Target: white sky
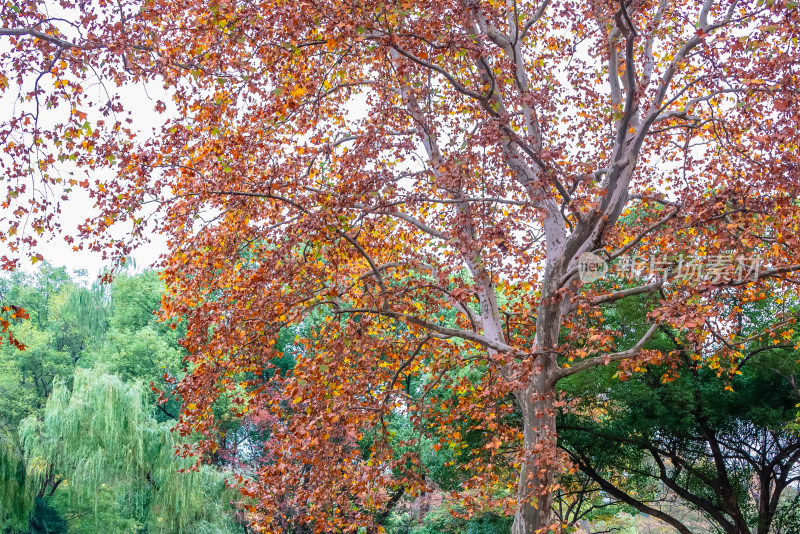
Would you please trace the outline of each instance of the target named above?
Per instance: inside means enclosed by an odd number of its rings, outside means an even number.
[[[89,282],[93,280],[109,266],[110,262],[102,259],[102,253],[87,250],[75,251],[72,244],[67,243],[62,235],[41,241],[38,250],[49,263],[57,267],[64,266],[71,272],[80,269],[87,269],[89,276]],[[66,234],[73,233],[79,224],[83,222],[91,209],[92,203],[86,191],[76,188],[73,192],[70,202],[64,204],[60,217]],[[153,235],[151,243],[138,248],[133,253],[131,257],[136,271],[140,271],[153,266],[158,260],[160,255],[166,251],[165,239],[158,235]],[[21,261],[21,266],[27,270],[27,266]]]
[[[110,260],[104,260],[101,253],[87,250],[75,251],[72,246],[78,244],[78,239],[71,245],[64,240],[66,236],[78,236],[77,227],[94,214],[93,201],[82,187],[73,187],[67,201],[61,201],[61,213],[58,217],[63,230],[61,235],[46,234],[41,237],[35,250],[24,250],[13,254],[4,244],[0,242],[0,256],[5,254],[12,258],[20,258],[20,269],[29,272],[37,270],[38,265],[32,264],[26,255],[39,252],[52,266],[65,266],[70,272],[84,268],[89,274],[88,281],[92,281],[110,266]],[[167,90],[158,84],[124,85],[118,88],[112,83],[90,83],[84,85],[83,101],[104,102],[108,93],[120,95],[127,109],[134,112],[129,116],[134,122],[129,126],[143,138],[148,137],[153,129],[161,125],[170,113],[172,102]],[[131,257],[137,271],[152,267],[166,250],[165,240],[162,236],[151,235],[152,242],[135,250]],[[0,124],[20,111],[18,98],[19,88],[9,79],[9,89],[0,95]],[[61,106],[52,112],[42,108],[39,124],[45,129],[63,120],[68,109]],[[57,168],[63,177],[73,176],[79,180],[87,178],[92,183],[103,176],[93,175],[88,176],[81,170],[71,166],[67,163],[57,163]],[[39,83],[46,95],[54,80],[52,76],[45,75]],[[156,114],[155,105],[159,99],[167,103],[167,113]],[[3,38],[0,42],[0,62],[8,49],[10,40]],[[87,119],[91,124],[100,117],[87,106],[82,106],[81,110],[90,113]],[[30,228],[26,228],[23,221],[20,227],[20,233],[33,232]],[[124,234],[121,229],[113,234],[117,238],[122,238]],[[31,79],[23,88],[24,92],[31,88]],[[0,219],[13,217],[13,215],[2,213]],[[114,176],[109,173],[106,180],[113,180]],[[59,192],[53,192],[54,197],[59,196]]]

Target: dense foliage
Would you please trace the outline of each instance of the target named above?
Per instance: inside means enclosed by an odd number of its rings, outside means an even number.
[[[779,349],[754,353],[732,379],[688,362],[678,368],[675,378],[663,382],[660,377],[667,370],[655,368],[623,382],[609,370],[595,373],[567,389],[580,400],[572,411],[564,413],[561,422],[560,444],[591,482],[589,486],[636,511],[651,515],[683,533],[693,533],[696,527],[662,504],[670,498],[700,512],[709,528],[728,533],[749,532],[763,533],[774,532],[774,523],[791,522],[789,532],[800,527],[797,519],[785,517],[798,505],[798,483],[800,479],[800,435],[786,430],[797,415],[798,392],[795,385],[800,371],[795,352]]]
[[[275,461],[264,449],[276,419],[261,410],[236,417],[236,393],[220,397],[213,410],[221,430],[205,437],[215,444],[198,471],[192,462],[174,454],[177,445],[192,442],[170,431],[182,406],[171,392],[184,369],[176,331],[155,318],[163,285],[154,273],[118,276],[111,286],[86,286],[83,279],[46,265],[34,274],[4,280],[4,293],[30,308],[31,320],[14,322],[12,329],[28,346],[24,351],[5,346],[1,400],[4,404],[0,461],[0,523],[11,533],[171,532],[228,533],[244,527],[245,515],[228,505],[234,498],[222,481],[225,474],[243,480],[265,461]],[[794,533],[800,526],[797,515],[800,437],[790,428],[796,416],[798,369],[793,329],[782,331],[782,342],[759,348],[758,341],[730,370],[714,353],[689,353],[682,333],[664,329],[649,341],[648,348],[679,355],[676,365],[611,366],[576,375],[561,383],[560,447],[568,453],[578,471],[559,476],[553,512],[570,528],[639,529],[643,513],[687,533],[712,529],[741,533],[737,520],[756,532]],[[451,421],[419,437],[412,413],[397,410],[385,416],[387,438],[396,444],[398,460],[419,452],[430,490],[422,496],[395,484],[388,504],[374,513],[373,522],[394,534],[454,533],[501,534],[510,530],[511,519],[501,507],[486,506],[473,515],[451,494],[472,478],[475,462],[491,454],[495,471],[514,479],[513,454],[503,448],[494,453],[493,433],[473,431],[473,422],[452,417],[461,395],[445,389],[429,391],[438,413],[431,416]],[[321,335],[332,316],[316,314],[300,328],[286,328],[280,335],[281,356],[273,361],[276,375],[294,376],[298,361],[314,356],[297,340]],[[639,325],[653,300],[632,296],[606,307],[606,320],[624,336],[636,337],[638,325],[626,333],[625,324]],[[757,332],[781,304],[773,299],[742,307],[742,326]],[[511,397],[488,404],[500,424],[521,428],[519,408]],[[430,377],[397,376],[403,391],[409,395],[424,393]],[[466,367],[456,376],[467,390],[479,382],[480,370]],[[365,434],[358,444],[367,458],[379,434]],[[723,461],[715,465],[714,442],[720,447]],[[269,388],[270,377],[250,376]],[[402,477],[403,466],[390,476]]]
[[[7,180],[0,240],[7,248],[0,262],[8,271],[42,259],[38,241],[60,229],[62,202],[80,187],[94,200],[93,212],[66,239],[119,260],[158,231],[168,242],[160,272],[167,287],[160,315],[181,333],[185,371],[155,325],[129,330],[102,321],[108,297],[84,287],[51,299],[50,284],[28,297],[49,307],[30,323],[26,356],[3,356],[26,380],[12,386],[31,403],[10,402],[12,427],[24,416],[42,417],[64,392],[55,380],[108,354],[108,372],[152,381],[164,395],[160,418],[177,417],[181,456],[217,466],[232,465],[245,520],[254,530],[276,532],[379,530],[402,497],[434,492],[433,476],[442,475],[457,515],[511,517],[514,534],[530,534],[563,527],[553,508],[575,455],[559,449],[558,414],[575,400],[560,394],[561,383],[614,362],[624,379],[645,366],[663,366],[677,385],[686,359],[731,376],[751,351],[765,351],[790,332],[798,314],[800,255],[800,100],[798,94],[800,11],[795,0],[399,0],[208,0],[61,1],[18,0],[1,2],[0,98],[12,100],[0,120],[0,166]],[[606,307],[645,295],[650,300],[634,322],[615,321]],[[762,300],[778,303],[760,323],[744,322],[741,310]],[[26,315],[13,300],[0,309],[0,329],[7,331]],[[428,447],[454,457],[428,464]],[[596,279],[620,262],[626,275]],[[86,341],[100,333],[105,347],[97,352]],[[151,356],[138,338],[152,340],[158,355]],[[668,331],[677,339],[674,347],[658,343]],[[130,93],[143,92],[150,115]],[[733,488],[723,488],[733,515]]]
[[[85,280],[46,265],[30,276],[19,272],[2,282],[4,297],[25,305],[31,320],[15,322],[10,328],[26,348],[22,350],[7,346],[2,348],[0,434],[0,529],[33,534],[66,532],[143,533],[178,533],[227,534],[239,528],[222,470],[207,466],[193,470],[194,463],[176,456],[176,450],[184,441],[172,430],[179,401],[169,395],[157,404],[156,385],[167,391],[171,380],[182,373],[182,350],[177,344],[177,332],[157,322],[155,315],[164,288],[155,273],[119,276],[111,286],[87,286]]]

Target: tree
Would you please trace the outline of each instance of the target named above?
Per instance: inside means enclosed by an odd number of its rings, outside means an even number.
[[[75,301],[76,291],[83,292],[72,284],[65,269],[43,264],[35,274],[15,273],[9,278],[0,280],[3,299],[26,311],[24,315],[28,320],[19,315],[8,324],[9,333],[20,342],[20,347],[9,344],[0,348],[0,413],[4,425],[15,431],[19,422],[28,415],[40,413],[52,388],[52,382],[56,376],[71,376],[87,339],[87,323],[78,320],[69,304]]]
[[[184,355],[178,342],[181,333],[158,321],[157,313],[164,287],[155,271],[147,271],[137,275],[119,274],[109,288],[109,303],[110,313],[108,317],[109,328],[102,343],[96,343],[92,350],[91,359],[106,366],[109,372],[127,381],[137,381],[156,386],[161,390],[171,390],[174,379],[182,375],[184,367],[181,361]],[[176,419],[180,406],[179,400],[170,396],[164,397],[165,403],[156,403],[157,396],[151,395],[153,403],[159,411],[157,415],[160,419]]]
[[[25,464],[19,451],[4,429],[0,428],[0,479],[0,493],[3,497],[0,501],[0,528],[4,531],[8,528],[17,528],[21,529],[27,526],[31,512],[34,506],[34,498],[27,484]]]
[[[417,454],[394,455],[396,447],[384,422],[391,412],[408,412],[420,443],[426,433],[459,443],[459,419],[488,439],[460,493],[468,509],[499,502],[515,514],[513,533],[549,528],[554,476],[563,460],[556,449],[556,384],[564,378],[613,361],[658,361],[676,357],[643,348],[662,325],[685,332],[685,343],[699,346],[718,336],[726,340],[717,357],[735,361],[746,342],[736,304],[779,293],[790,303],[795,286],[785,282],[798,268],[797,58],[798,10],[787,1],[485,2],[476,1],[316,3],[152,0],[69,10],[57,21],[31,1],[1,7],[12,49],[5,70],[31,104],[5,125],[19,140],[6,153],[30,164],[12,164],[12,177],[28,179],[34,168],[55,186],[90,185],[101,215],[81,226],[82,245],[124,254],[135,241],[146,239],[144,207],[157,200],[161,215],[149,220],[169,238],[170,253],[163,267],[168,290],[162,313],[169,320],[186,319],[190,370],[177,389],[185,402],[180,429],[210,437],[216,424],[211,410],[220,394],[235,394],[236,415],[255,409],[274,415],[265,463],[242,491],[259,499],[251,520],[261,528],[353,527],[371,522],[397,486],[414,493],[427,487]],[[125,104],[112,87],[93,104],[83,91],[95,78],[120,84],[145,81],[165,86],[170,95],[154,109],[167,112],[162,129],[140,142],[124,121]],[[298,341],[304,348],[291,375],[269,375],[280,387],[237,378],[272,369],[275,338],[321,306],[330,317],[321,332]],[[654,268],[636,283],[580,285],[580,262],[593,252],[610,261],[638,253]],[[604,325],[600,305],[632,294],[657,294],[644,325],[628,326],[622,337]],[[93,172],[111,167],[118,178],[60,181],[52,171],[62,158]],[[48,131],[37,126],[43,72],[54,80],[45,105],[69,115]],[[103,237],[111,224],[133,224],[128,242]],[[511,454],[517,475],[509,496],[509,473],[493,468]],[[508,420],[516,402],[522,416],[522,435]],[[715,265],[710,276],[697,276],[697,260]],[[788,307],[772,318],[773,325],[794,320]],[[618,221],[633,207],[638,217],[622,227]],[[417,378],[416,390],[404,387],[402,376]],[[368,435],[373,445],[365,452],[359,445]]]
[[[31,312],[31,320],[10,323],[10,331],[26,343],[25,350],[1,347],[0,402],[4,426],[0,451],[0,530],[11,533],[66,532],[67,525],[82,532],[180,531],[219,533],[233,528],[234,515],[225,501],[232,498],[224,483],[221,470],[204,467],[197,473],[179,473],[192,464],[173,455],[178,443],[170,432],[180,405],[179,400],[168,396],[166,405],[156,405],[157,398],[144,384],[166,386],[182,373],[182,352],[176,341],[179,333],[158,322],[155,314],[164,286],[153,271],[136,276],[119,275],[111,286],[80,286],[62,270],[45,265],[32,277],[19,272],[2,281],[4,296],[25,305]],[[72,378],[78,368],[78,380],[73,388]],[[21,445],[16,438],[17,429],[23,437]]]
[[[65,270],[44,264],[35,275],[26,275],[20,271],[1,281],[3,298],[20,304],[30,311],[31,321],[16,319],[8,330],[25,345],[25,351],[9,345],[0,349],[0,412],[7,426],[14,428],[27,414],[39,415],[51,391],[54,378],[58,377],[70,380],[76,367],[89,368],[100,362],[109,372],[127,381],[141,381],[166,386],[165,375],[175,377],[182,373],[182,352],[177,341],[181,333],[159,322],[156,314],[164,287],[155,272],[145,272],[139,275],[119,274],[112,285],[80,285],[77,279],[70,279]]]
[[[688,508],[700,511],[717,530],[728,533],[771,533],[772,525],[800,478],[800,437],[786,428],[795,417],[798,391],[793,386],[797,375],[796,351],[770,344],[765,347],[752,348],[738,365],[733,379],[706,367],[699,367],[688,351],[682,354],[684,360],[674,380],[662,381],[659,373],[644,373],[622,382],[610,373],[595,372],[571,390],[588,394],[581,399],[580,408],[562,415],[560,443],[583,473],[610,498],[652,515],[683,533],[694,532],[680,517],[659,505],[658,496],[668,493]]]
[[[113,487],[116,504],[113,516],[138,519],[149,531],[227,533],[234,528],[230,499],[221,474],[207,467],[191,470],[191,463],[175,456],[174,451],[178,445],[168,423],[159,423],[151,416],[144,387],[123,383],[118,377],[93,370],[78,370],[71,393],[62,383],[56,385],[41,419],[27,418],[19,430],[26,457],[28,476],[36,477],[32,484],[37,489],[38,497],[51,497],[62,482],[68,480],[71,497],[77,505],[87,502],[97,512],[97,501],[104,497],[104,488]],[[97,515],[88,522],[97,523]]]

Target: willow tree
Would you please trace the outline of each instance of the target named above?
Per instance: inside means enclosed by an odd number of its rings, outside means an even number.
[[[125,497],[130,510],[120,510],[129,516],[143,517],[152,532],[204,532],[208,534],[232,532],[232,514],[221,474],[209,468],[191,470],[192,463],[177,457],[174,452],[179,445],[169,425],[155,422],[143,387],[122,382],[119,378],[93,370],[78,370],[71,393],[63,382],[55,386],[41,419],[30,417],[19,427],[30,486],[44,488],[50,496],[61,483],[67,481],[71,498],[77,503],[95,504],[102,487],[113,487]]]
[[[260,528],[355,528],[379,518],[395,490],[425,491],[427,481],[414,447],[401,457],[384,421],[393,410],[409,414],[420,436],[430,432],[456,447],[463,436],[452,421],[465,420],[489,437],[459,495],[471,511],[495,502],[514,514],[514,533],[530,533],[549,526],[554,474],[562,463],[556,450],[555,385],[563,378],[609,362],[668,359],[645,348],[650,336],[664,324],[686,332],[686,344],[719,343],[718,357],[735,361],[751,331],[737,329],[736,306],[717,306],[720,296],[742,301],[765,298],[798,269],[797,71],[799,14],[794,2],[760,0],[535,2],[480,0],[321,2],[160,0],[84,3],[52,20],[35,0],[0,6],[10,46],[0,87],[18,87],[23,101],[1,131],[10,139],[3,162],[12,181],[9,204],[27,196],[23,184],[33,178],[67,188],[82,185],[91,189],[101,215],[81,226],[82,246],[121,253],[147,236],[147,220],[167,236],[165,318],[186,318],[191,370],[178,387],[185,403],[180,431],[206,434],[202,447],[214,448],[212,406],[222,392],[240,395],[236,414],[270,422],[270,440],[256,479],[242,489],[259,500],[250,520]],[[275,387],[265,386],[276,337],[320,306],[334,316],[317,335],[297,340],[305,348],[292,377],[273,376]],[[659,294],[639,338],[618,346],[598,307],[629,294]],[[639,253],[657,268],[624,286],[580,284],[578,263],[587,251],[610,261]],[[113,88],[148,81],[168,94],[152,106],[164,116],[162,128],[137,138],[124,113],[137,107]],[[56,224],[45,195],[19,208],[45,231]],[[688,257],[733,264],[708,276],[687,276]],[[60,159],[88,169],[90,179],[55,174]],[[509,392],[522,412],[523,432],[506,422]],[[115,224],[133,224],[130,241],[112,240],[103,231]],[[14,218],[4,239],[19,244],[22,226]],[[638,222],[620,227],[620,216],[635,207]],[[408,374],[421,379],[416,390],[401,387]],[[790,309],[772,318],[776,324],[792,320]],[[55,128],[39,128],[45,108]],[[449,399],[449,410],[431,406],[433,399]],[[511,463],[516,481],[497,465]],[[156,216],[139,210],[160,205]]]
[[[25,464],[21,452],[9,437],[3,433],[0,436],[0,496],[0,528],[5,529],[9,528],[22,530],[27,527],[34,505],[34,494],[27,481]]]

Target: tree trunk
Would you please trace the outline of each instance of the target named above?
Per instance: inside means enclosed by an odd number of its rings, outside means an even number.
[[[758,522],[756,530],[756,534],[768,534],[776,513],[781,494],[787,485],[780,479],[775,480],[775,486],[773,491],[772,486],[772,468],[771,466],[759,472],[759,492],[758,515]]]
[[[538,357],[542,364],[525,389],[516,391],[515,395],[521,407],[522,412],[524,439],[524,456],[520,469],[518,485],[518,505],[512,528],[512,534],[532,534],[551,525],[552,487],[556,455],[556,446],[555,393],[552,381],[553,372],[556,367],[556,359],[554,353]]]
[[[557,466],[557,431],[556,426],[555,387],[558,365],[556,352],[542,352],[547,348],[557,347],[561,320],[558,303],[549,298],[543,298],[537,314],[536,346],[538,351],[531,376],[525,389],[514,391],[515,396],[521,407],[523,426],[523,455],[519,476],[517,494],[517,508],[511,530],[512,534],[530,534],[546,531],[552,524],[552,487]]]

